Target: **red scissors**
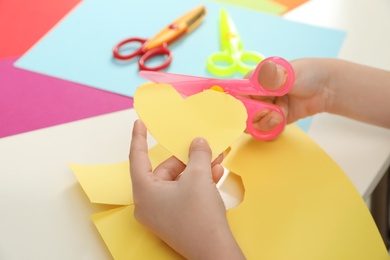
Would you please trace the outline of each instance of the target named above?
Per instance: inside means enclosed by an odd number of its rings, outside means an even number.
[[[253,75],[248,79],[219,79],[199,77],[161,72],[142,71],[138,74],[142,77],[157,83],[171,84],[178,92],[184,96],[190,96],[209,89],[225,92],[233,96],[242,102],[246,108],[248,114],[247,125],[247,130],[254,138],[264,140],[271,140],[278,136],[283,130],[286,122],[284,114],[280,107],[272,104],[251,99],[244,97],[249,95],[262,96],[282,96],[288,93],[292,87],[294,82],[294,70],[288,62],[282,58],[278,57],[269,57],[260,62],[254,71]],[[284,84],[278,90],[269,90],[265,88],[259,83],[257,78],[259,69],[267,60],[271,60],[285,69],[287,73],[287,78]],[[254,128],[253,124],[254,118],[262,110],[275,111],[282,115],[283,120],[280,124],[270,131],[262,132]]]
[[[123,60],[131,59],[136,56],[141,56],[138,62],[140,70],[157,71],[165,68],[172,62],[172,55],[167,46],[172,43],[193,31],[197,27],[198,27],[206,13],[205,7],[202,5],[191,10],[166,27],[151,39],[146,39],[135,37],[129,38],[122,41],[113,47],[113,54],[116,59]],[[153,57],[165,54],[166,58],[162,64],[154,67],[148,67],[145,62]],[[123,46],[133,42],[137,42],[141,44],[140,48],[129,54],[122,54],[121,50]]]

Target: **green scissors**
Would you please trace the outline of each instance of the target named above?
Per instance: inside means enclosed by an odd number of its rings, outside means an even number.
[[[241,39],[233,21],[225,9],[220,9],[220,36],[221,50],[220,52],[216,52],[210,55],[207,60],[207,68],[209,72],[215,75],[224,77],[229,76],[237,72],[237,71],[244,75],[255,68],[264,58],[264,57],[261,53],[253,51],[245,51]]]

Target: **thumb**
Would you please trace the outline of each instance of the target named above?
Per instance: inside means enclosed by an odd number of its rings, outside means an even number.
[[[187,169],[191,172],[195,171],[196,172],[202,171],[205,172],[211,172],[211,164],[212,152],[210,147],[208,143],[204,138],[198,137],[199,138],[195,138],[191,144],[189,152],[189,160],[187,165]]]
[[[287,76],[287,74],[284,68],[269,60],[262,65],[258,72],[257,79],[261,86],[262,86],[270,90],[276,90],[284,84],[286,80]]]

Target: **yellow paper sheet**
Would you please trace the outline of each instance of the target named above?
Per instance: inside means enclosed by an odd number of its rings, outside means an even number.
[[[133,200],[132,189],[129,171],[129,160],[115,164],[99,165],[84,165],[71,163],[69,165],[88,197],[92,203],[115,205],[129,205],[133,204]],[[172,155],[160,145],[157,145],[149,150],[149,157],[150,157],[153,169],[163,161],[169,158]]]
[[[91,165],[69,164],[69,165],[88,197],[92,203],[122,205],[128,205],[133,203],[132,189],[129,172],[129,163],[127,161],[116,164],[102,165]]]
[[[134,107],[139,117],[145,124],[149,131],[162,146],[181,161],[186,164],[188,160],[188,154],[190,145],[194,138],[199,137],[205,138],[209,143],[212,150],[213,160],[220,154],[244,132],[246,125],[247,113],[243,103],[228,94],[212,90],[206,90],[202,92],[183,99],[180,95],[171,85],[165,84],[153,84],[147,83],[137,88],[134,97]]]
[[[288,9],[285,5],[284,5],[275,1],[261,0],[213,0],[216,2],[220,2],[234,5],[238,6],[268,13],[278,15],[285,13]]]
[[[351,182],[330,157],[296,126],[288,126],[280,138],[271,142],[257,141],[244,133],[234,144],[224,163],[224,167],[241,176],[245,187],[245,196],[242,204],[228,212],[228,219],[233,233],[248,259],[284,260],[289,259],[309,260],[348,259],[376,260],[389,259],[385,246],[367,207]],[[129,206],[93,215],[93,220],[107,246],[115,259],[181,259],[177,254],[136,222],[133,217],[133,207]],[[154,158],[154,164],[168,157],[166,151],[158,147],[151,149],[150,156]],[[125,174],[129,174],[125,167],[116,167]]]
[[[111,210],[93,215],[92,218],[99,232],[103,238],[114,259],[118,260],[143,259],[156,259],[161,260],[170,259],[181,259],[183,258],[179,255],[162,241],[152,234],[134,219],[134,206],[124,206]]]
[[[243,202],[236,208],[228,212],[228,218],[232,231],[248,259],[314,259],[318,260],[339,259],[376,259],[389,259],[388,254],[378,230],[364,201],[348,178],[330,157],[303,132],[296,126],[292,125],[288,127],[281,137],[273,142],[262,142],[245,135],[235,144],[224,162],[225,167],[241,176],[245,187],[245,197]]]
[[[250,9],[252,9],[268,13],[277,15],[281,15],[307,2],[309,0],[213,0],[216,2],[221,2],[238,6]]]

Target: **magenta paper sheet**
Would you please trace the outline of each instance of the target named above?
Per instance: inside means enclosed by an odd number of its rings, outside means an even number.
[[[65,123],[100,115],[122,110],[133,107],[133,99],[131,98],[75,83],[24,70],[17,68],[12,65],[18,58],[11,58],[13,59],[0,60],[0,138]]]

